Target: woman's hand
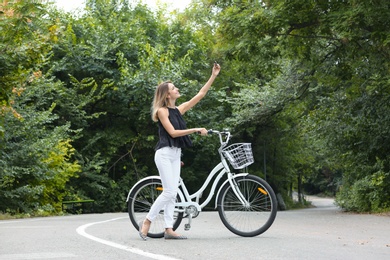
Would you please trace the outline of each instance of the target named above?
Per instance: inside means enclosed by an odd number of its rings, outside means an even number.
[[[208,133],[207,129],[205,128],[198,128],[197,131],[197,133],[203,136],[207,135]]]
[[[219,64],[215,62],[212,70],[212,74],[206,83],[193,98],[188,101],[181,104],[177,107],[182,115],[197,104],[206,94],[209,90],[212,84],[216,78],[219,73],[221,68]],[[201,134],[204,135],[206,134]]]
[[[216,62],[214,62],[214,65],[212,70],[212,74],[213,76],[217,76],[219,73],[221,69],[220,65]]]

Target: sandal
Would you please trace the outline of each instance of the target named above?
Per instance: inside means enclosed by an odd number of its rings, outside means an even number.
[[[147,239],[147,235],[143,234],[142,231],[142,226],[143,228],[144,221],[140,221],[139,224],[139,235],[145,242]]]
[[[171,239],[184,240],[188,238],[186,236],[180,235],[176,236],[165,233],[164,234],[164,238],[167,239]]]

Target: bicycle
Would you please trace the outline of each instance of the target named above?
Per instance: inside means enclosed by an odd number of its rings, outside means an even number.
[[[243,173],[236,173],[230,170],[229,164],[236,170],[242,170],[254,162],[250,143],[236,143],[226,147],[232,135],[229,131],[223,131],[209,130],[209,134],[218,134],[221,146],[218,150],[221,160],[221,162],[212,169],[202,186],[198,191],[190,195],[182,178],[179,181],[179,186],[175,208],[175,218],[173,227],[174,231],[178,228],[184,218],[188,218],[188,222],[183,229],[190,230],[192,219],[197,217],[201,211],[211,200],[217,189],[216,202],[215,206],[218,210],[220,219],[227,228],[235,234],[245,237],[251,237],[259,235],[268,230],[275,220],[277,211],[277,200],[274,192],[270,185],[263,179],[245,172]],[[129,192],[127,198],[129,218],[134,227],[138,230],[139,228],[138,223],[145,218],[151,206],[163,189],[159,176],[150,176],[142,179],[135,184]],[[163,210],[153,222],[147,235],[152,238],[161,238],[164,234],[164,227]],[[210,191],[203,203],[199,204],[199,200],[206,189],[215,176]],[[223,176],[227,176],[225,180],[222,180]],[[219,185],[221,180],[224,182]]]

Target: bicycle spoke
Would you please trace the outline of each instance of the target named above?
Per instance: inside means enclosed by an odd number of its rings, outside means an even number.
[[[226,187],[223,194],[221,195],[220,202],[218,209],[222,220],[227,227],[234,233],[244,236],[250,236],[257,235],[265,231],[272,223],[276,214],[276,204],[274,199],[270,196],[270,192],[272,192],[269,187],[265,187],[260,178],[253,176],[245,178],[236,179],[237,187],[247,205],[244,205],[233,190],[230,185]]]
[[[150,180],[146,180],[138,185],[134,190],[130,196],[128,208],[129,215],[130,219],[135,227],[137,228],[139,222],[145,219],[151,207],[155,201],[162,191],[161,181],[158,179],[152,179]],[[164,233],[165,227],[164,214],[163,209],[153,221],[149,230],[148,236],[155,237],[162,237]],[[175,219],[174,228],[176,229],[180,224],[182,217],[183,213],[175,213],[174,217]]]

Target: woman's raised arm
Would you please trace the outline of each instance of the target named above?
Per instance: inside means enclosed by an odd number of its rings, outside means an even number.
[[[221,69],[220,65],[219,64],[215,62],[213,67],[212,74],[209,79],[206,83],[194,97],[190,100],[179,105],[178,108],[181,114],[183,114],[193,107],[194,106],[206,95],[215,79],[218,75]]]

